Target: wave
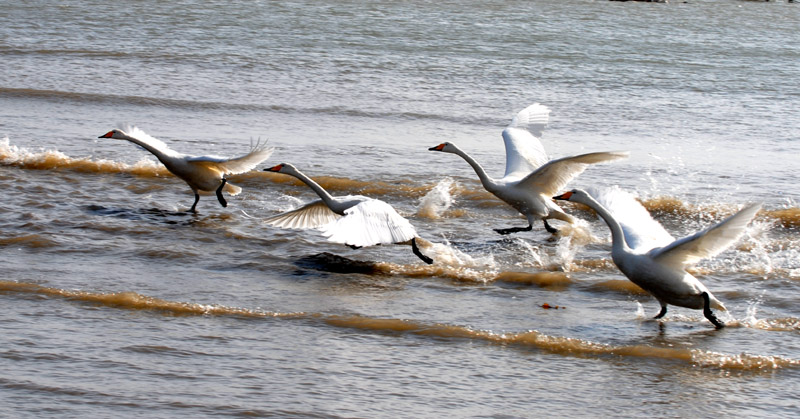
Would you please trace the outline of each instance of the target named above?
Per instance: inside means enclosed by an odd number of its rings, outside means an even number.
[[[755,355],[743,353],[734,355],[688,348],[656,347],[642,344],[618,345],[599,343],[583,339],[547,335],[536,331],[527,331],[516,333],[499,333],[483,330],[478,330],[465,326],[400,319],[370,317],[361,315],[337,315],[317,313],[282,313],[218,305],[169,301],[132,292],[98,293],[52,288],[34,284],[0,280],[0,292],[42,295],[125,310],[144,310],[170,316],[225,316],[251,318],[296,319],[310,321],[340,328],[362,330],[372,332],[406,334],[439,338],[481,341],[492,344],[533,348],[558,355],[585,357],[655,358],[682,362],[698,366],[749,371],[761,371],[800,366],[800,360],[776,356]]]
[[[58,246],[57,242],[49,238],[36,234],[28,234],[21,236],[0,238],[0,247],[10,246],[14,247],[18,247],[22,246],[30,248],[48,248]]]
[[[308,108],[273,104],[249,103],[236,103],[220,101],[201,101],[186,99],[176,99],[129,95],[121,95],[41,89],[0,87],[0,95],[8,97],[41,99],[42,100],[83,102],[97,104],[151,106],[195,110],[213,110],[224,109],[234,111],[254,112],[259,113],[267,112],[287,114],[315,114],[361,118],[405,120],[427,120],[449,122],[460,124],[481,124],[475,117],[470,115],[456,116],[445,114],[427,113],[400,111],[368,111],[341,106],[315,107]],[[492,119],[485,119],[482,123],[488,125],[498,123]]]
[[[95,293],[84,291],[67,290],[42,286],[37,284],[8,281],[0,280],[0,292],[10,292],[41,295],[51,297],[60,297],[65,299],[115,308],[131,310],[141,310],[154,311],[176,316],[193,315],[237,316],[252,318],[283,317],[304,317],[305,313],[276,313],[259,310],[237,308],[215,305],[169,301],[143,295],[133,292]]]
[[[143,159],[133,165],[104,159],[97,160],[87,157],[71,157],[57,150],[50,150],[32,151],[10,144],[9,138],[5,137],[0,142],[0,164],[19,167],[24,169],[35,170],[65,169],[83,173],[124,173],[147,177],[171,176],[170,172],[161,164],[152,160]]]
[[[427,185],[420,186],[406,183],[382,181],[363,181],[346,178],[342,178],[329,176],[316,176],[311,178],[325,189],[333,194],[364,194],[370,196],[390,195],[394,196],[417,197],[424,195],[430,191],[431,187]],[[255,171],[236,176],[240,179],[266,179],[274,183],[295,185],[295,186],[307,188],[301,181],[293,177],[269,172],[262,172]]]

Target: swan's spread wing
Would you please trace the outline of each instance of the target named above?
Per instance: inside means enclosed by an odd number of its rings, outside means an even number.
[[[275,227],[297,229],[308,229],[317,228],[333,222],[342,217],[332,211],[320,200],[316,200],[301,207],[266,219],[265,223]]]
[[[673,242],[674,238],[666,231],[632,195],[616,187],[615,187],[602,189],[590,188],[589,193],[605,208],[610,212],[614,219],[618,221],[623,230],[626,242],[631,249],[638,253],[643,253],[653,248],[667,245]]]
[[[168,147],[167,144],[162,141],[151,136],[136,126],[127,126],[120,128],[131,137],[133,137],[140,141],[157,150],[165,156],[179,158],[184,157],[183,154],[173,150]]]
[[[267,146],[267,143],[260,143],[255,145],[247,155],[231,159],[214,156],[203,156],[186,158],[189,163],[204,163],[205,166],[211,167],[213,166],[217,168],[216,170],[224,174],[237,174],[246,172],[251,170],[271,156],[274,150],[273,148]]]
[[[502,134],[504,140],[506,152],[506,169],[505,176],[520,177],[525,176],[547,162],[547,157],[540,139],[549,119],[549,109],[543,105],[535,103],[517,113]]]
[[[569,182],[580,174],[591,164],[611,161],[629,157],[629,153],[625,152],[598,152],[562,158],[550,161],[532,173],[526,176],[520,183],[522,186],[534,189],[546,196],[551,196],[555,195],[566,186]]]
[[[757,204],[746,207],[727,219],[695,234],[681,239],[665,247],[653,251],[652,256],[658,261],[668,265],[686,267],[695,264],[701,260],[715,256],[730,247],[744,232],[748,224],[760,209],[762,204]]]
[[[321,230],[328,240],[333,242],[362,247],[380,244],[389,244],[409,241],[416,236],[416,231],[409,221],[402,217],[388,204],[382,201],[371,199],[345,210],[345,216],[330,224],[323,226]]]

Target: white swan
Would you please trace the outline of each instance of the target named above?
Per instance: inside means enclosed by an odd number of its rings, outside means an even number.
[[[200,198],[199,191],[215,191],[221,205],[227,208],[227,203],[222,194],[223,189],[233,197],[242,191],[240,187],[227,183],[226,175],[239,174],[251,170],[269,157],[274,150],[265,144],[257,144],[247,155],[230,159],[212,156],[190,156],[182,154],[170,149],[165,143],[147,134],[137,127],[130,127],[130,134],[120,129],[114,129],[99,137],[127,140],[142,147],[157,157],[171,173],[183,180],[190,186],[196,196],[190,211],[196,213],[196,206]]]
[[[567,183],[584,171],[589,164],[611,161],[628,157],[628,152],[597,152],[562,158],[549,161],[539,139],[548,121],[550,109],[543,105],[536,103],[518,112],[502,133],[506,151],[506,173],[501,179],[494,179],[487,174],[480,164],[454,144],[446,142],[428,150],[446,152],[459,155],[473,167],[485,189],[517,210],[526,217],[529,223],[528,227],[516,227],[494,230],[501,234],[507,234],[522,231],[530,231],[535,221],[542,220],[547,231],[553,233],[557,232],[546,220],[557,219],[571,223],[575,220],[552,201],[551,197],[565,187]]]
[[[429,265],[434,261],[420,252],[416,244],[417,232],[410,222],[397,213],[392,206],[382,201],[362,196],[333,197],[317,183],[290,164],[284,163],[263,170],[291,175],[305,183],[320,196],[320,200],[313,201],[299,208],[266,219],[265,223],[276,227],[300,229],[320,229],[329,241],[344,244],[354,248],[383,244],[405,244],[410,242],[413,253]]]
[[[727,310],[699,280],[687,272],[686,268],[705,258],[716,256],[737,241],[751,220],[761,208],[761,203],[747,206],[734,215],[712,226],[693,235],[677,240],[667,233],[631,195],[620,192],[607,195],[594,194],[602,199],[603,205],[585,190],[575,189],[553,198],[582,203],[595,210],[610,228],[612,236],[612,259],[622,273],[637,285],[653,295],[660,302],[661,310],[655,318],[661,318],[667,313],[667,304],[703,310],[703,315],[719,329],[725,324],[718,320],[711,311],[711,307],[721,310]]]

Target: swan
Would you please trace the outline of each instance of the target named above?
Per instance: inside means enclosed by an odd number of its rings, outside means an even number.
[[[502,235],[523,231],[530,231],[535,220],[542,220],[547,231],[551,233],[558,233],[556,229],[550,226],[547,219],[556,219],[571,223],[575,220],[549,198],[559,192],[566,184],[585,170],[589,164],[611,161],[629,157],[629,152],[598,152],[566,157],[548,161],[543,145],[539,139],[549,119],[549,108],[538,103],[534,103],[516,114],[502,133],[506,151],[506,170],[503,178],[495,179],[489,176],[478,162],[454,144],[445,142],[428,150],[452,153],[460,156],[473,167],[485,189],[514,208],[526,217],[529,223],[528,227],[514,227],[494,230]]]
[[[724,305],[695,277],[685,270],[703,259],[713,257],[725,250],[738,240],[761,207],[760,203],[747,206],[732,216],[693,235],[676,240],[630,195],[618,190],[601,198],[603,205],[589,193],[578,188],[553,198],[585,204],[597,212],[610,228],[612,236],[612,260],[627,278],[654,296],[660,302],[661,310],[654,318],[662,318],[666,313],[668,304],[694,309],[702,309],[705,317],[718,328],[724,327],[724,323],[718,320],[710,308],[726,311]]]
[[[247,155],[236,158],[229,159],[212,156],[190,156],[182,154],[170,149],[165,143],[147,134],[137,127],[130,127],[130,134],[120,129],[114,129],[99,137],[126,140],[138,145],[156,156],[161,163],[173,174],[186,182],[191,188],[195,195],[195,199],[190,211],[196,213],[196,206],[200,198],[199,191],[214,191],[222,207],[227,207],[227,202],[222,195],[223,190],[234,196],[241,192],[241,188],[227,182],[226,175],[240,174],[251,170],[271,156],[273,149],[264,144],[256,144]]]
[[[383,244],[411,244],[413,253],[427,264],[432,264],[433,260],[419,251],[416,241],[417,235],[415,228],[391,206],[383,201],[363,196],[352,196],[336,197],[332,196],[318,184],[291,164],[283,163],[263,170],[291,175],[302,181],[318,194],[321,199],[309,203],[299,208],[268,218],[264,222],[275,227],[301,229],[320,229],[329,241],[344,244],[354,248]]]

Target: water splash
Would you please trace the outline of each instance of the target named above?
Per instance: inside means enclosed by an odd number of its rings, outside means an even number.
[[[636,319],[642,320],[647,319],[647,315],[643,306],[640,302],[636,301]]]
[[[545,265],[544,259],[548,257],[543,251],[541,247],[537,246],[533,246],[530,242],[520,238],[515,238],[516,242],[522,247],[526,250],[526,253],[529,258],[533,260],[534,265],[541,267]]]
[[[437,185],[421,198],[417,215],[420,217],[431,219],[439,219],[444,212],[448,210],[455,201],[453,196],[455,185],[454,179],[448,177],[441,180]]]
[[[471,282],[488,283],[495,279],[499,271],[493,254],[481,256],[471,256],[452,246],[447,239],[443,238],[444,242],[439,243],[416,239],[422,252],[434,259],[435,263],[431,265],[422,265],[418,264],[408,265],[400,265],[384,262],[375,264],[388,273],[414,277],[420,277],[427,278],[431,277],[448,278],[461,282]]]

